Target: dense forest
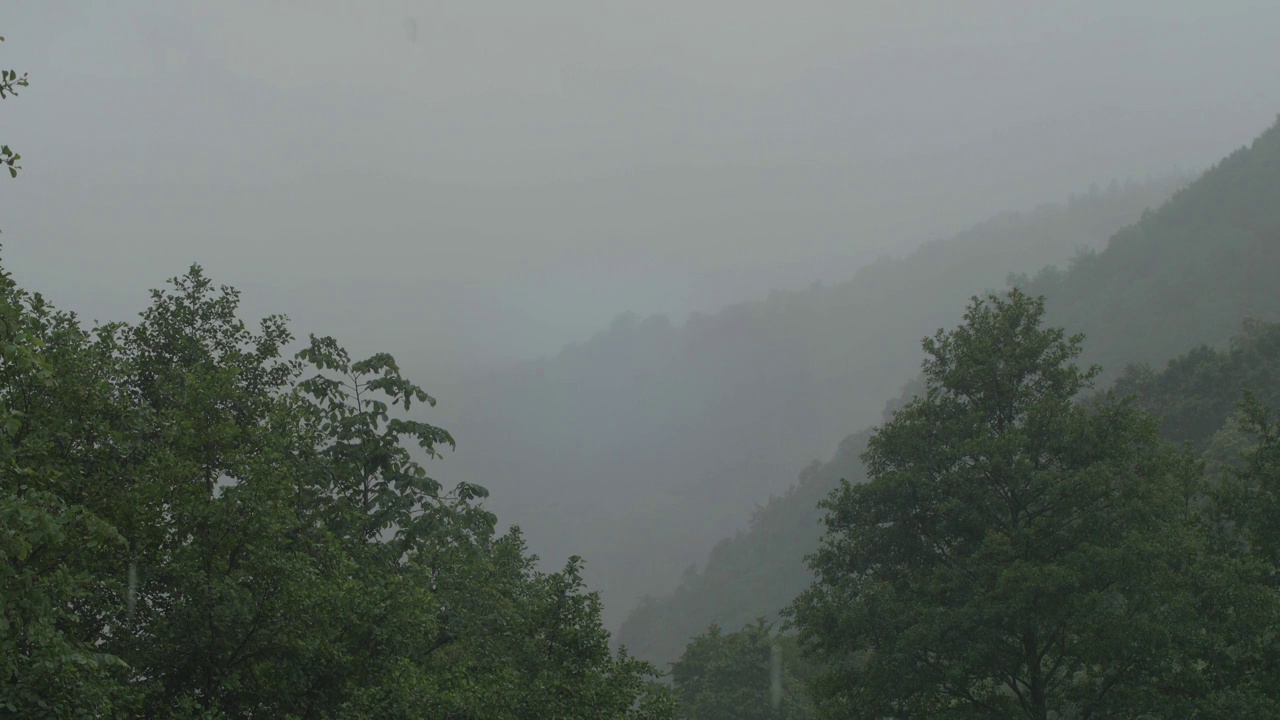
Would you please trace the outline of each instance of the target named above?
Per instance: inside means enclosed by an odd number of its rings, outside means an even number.
[[[676,587],[681,571],[702,560],[718,540],[741,529],[755,507],[786,488],[797,467],[829,455],[849,431],[876,422],[888,393],[910,379],[919,363],[919,337],[958,320],[965,300],[975,292],[1003,286],[1010,272],[1032,272],[1102,246],[1112,234],[1169,198],[1186,180],[1174,177],[1093,188],[1062,203],[996,217],[896,258],[883,258],[842,283],[776,294],[676,323],[665,317],[622,316],[610,328],[548,359],[441,381],[452,391],[440,414],[462,438],[486,438],[483,448],[465,441],[442,464],[452,475],[489,486],[500,516],[518,515],[532,547],[549,557],[583,554],[590,583],[604,592],[607,623],[615,627],[644,595],[661,595]]]
[[[651,666],[610,650],[597,595],[584,589],[577,557],[557,573],[540,572],[517,530],[497,534],[494,516],[479,504],[486,490],[463,482],[446,488],[410,457],[410,446],[432,455],[454,443],[447,431],[410,417],[433,399],[401,374],[394,359],[385,353],[355,361],[330,338],[314,338],[293,358],[281,353],[293,341],[282,318],[265,317],[255,331],[237,316],[238,293],[216,286],[196,267],[153,297],[138,323],[82,327],[80,321],[0,275],[0,368],[3,553],[0,708],[15,717],[474,717],[663,717],[670,710],[663,693],[650,694]]]
[[[1280,320],[1280,288],[1273,281],[1280,269],[1280,207],[1273,201],[1280,191],[1280,125],[1275,126],[1131,226],[1120,231],[1102,250],[1077,256],[1064,270],[1051,266],[1031,277],[1015,274],[1008,281],[1030,293],[1047,295],[1047,321],[1085,334],[1082,358],[1102,365],[1101,385],[1113,379],[1118,390],[1137,395],[1141,404],[1162,419],[1162,434],[1171,443],[1192,442],[1198,453],[1223,444],[1235,426],[1231,420],[1244,389],[1250,389],[1272,407],[1280,402],[1280,367],[1275,360],[1280,331],[1268,323]],[[644,602],[625,622],[618,636],[640,656],[663,662],[675,661],[688,639],[714,623],[732,631],[760,617],[774,618],[812,579],[803,558],[817,549],[822,513],[816,505],[845,479],[855,483],[866,478],[860,457],[873,433],[870,429],[846,437],[833,459],[806,467],[798,482],[755,512],[749,529],[719,542],[699,571],[688,571],[672,595]],[[883,422],[924,387],[916,379],[884,407]],[[1156,373],[1150,365],[1169,365]]]

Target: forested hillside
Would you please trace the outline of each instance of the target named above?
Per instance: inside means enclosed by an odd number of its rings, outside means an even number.
[[[1104,249],[1075,258],[1064,271],[1051,267],[1031,277],[1011,277],[1012,282],[1047,296],[1049,321],[1085,333],[1084,360],[1103,364],[1103,381],[1124,376],[1121,389],[1138,393],[1143,404],[1162,418],[1165,438],[1207,449],[1233,412],[1242,388],[1255,388],[1273,405],[1280,393],[1279,330],[1263,322],[1280,319],[1280,214],[1280,129],[1279,124],[1205,174],[1158,209],[1116,234]],[[830,462],[808,466],[797,483],[756,512],[749,530],[720,541],[699,571],[687,571],[678,589],[666,598],[646,600],[624,623],[618,638],[639,655],[667,663],[677,658],[687,639],[714,622],[731,631],[760,616],[772,617],[810,581],[802,558],[817,547],[819,510],[814,506],[844,478],[856,483],[865,476],[859,459],[870,432],[859,432],[846,438]],[[1179,356],[1159,374],[1141,365],[1164,365]],[[900,394],[882,385],[881,401]],[[889,403],[890,410],[904,402],[899,398]]]
[[[1027,212],[1001,215],[947,239],[931,242],[901,259],[884,258],[839,285],[776,293],[765,300],[738,305],[712,315],[694,315],[681,325],[663,317],[620,317],[611,328],[551,358],[502,370],[471,373],[449,387],[441,415],[463,438],[485,438],[484,447],[465,442],[444,464],[453,475],[487,483],[495,490],[494,506],[501,516],[519,517],[534,549],[551,558],[583,553],[589,582],[605,591],[606,617],[615,622],[644,595],[673,589],[681,569],[703,559],[716,540],[740,528],[754,507],[785,487],[796,467],[828,455],[848,430],[876,421],[886,396],[916,373],[921,335],[955,321],[966,298],[975,291],[1003,285],[1010,271],[1032,271],[1100,246],[1112,233],[1169,197],[1184,181],[1173,177],[1138,183],[1118,183]]]
[[[1280,297],[1275,280],[1280,259],[1280,120],[1248,146],[1235,151],[1155,211],[1115,235],[1103,251],[1078,257],[1065,272],[1047,271],[1019,284],[1032,293],[1048,296],[1049,321],[1089,336],[1086,359],[1103,365],[1114,375],[1131,363],[1162,363],[1188,347],[1202,343],[1221,347],[1247,317],[1270,319],[1280,316]]]
[[[1280,540],[1275,520],[1280,510],[1280,444],[1272,409],[1245,394],[1237,424],[1242,441],[1230,472],[1213,472],[1191,452],[1160,437],[1160,421],[1126,396],[1096,390],[1100,367],[1079,364],[1084,336],[1044,323],[1045,300],[1017,289],[973,298],[960,324],[924,339],[923,390],[873,431],[863,455],[866,482],[843,482],[823,501],[822,538],[807,563],[815,578],[784,611],[814,672],[808,695],[822,717],[1167,718],[1280,718],[1274,627],[1280,622],[1280,593],[1276,592]]]

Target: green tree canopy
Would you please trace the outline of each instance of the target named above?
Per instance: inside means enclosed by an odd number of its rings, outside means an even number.
[[[1257,596],[1231,590],[1250,587],[1227,564],[1206,562],[1207,538],[1191,501],[1200,492],[1198,467],[1161,447],[1155,422],[1127,401],[1078,402],[1098,370],[1074,365],[1083,338],[1042,326],[1043,301],[1017,292],[973,300],[960,327],[925,340],[925,391],[874,433],[864,457],[870,481],[863,485],[842,484],[824,504],[826,536],[810,563],[817,579],[789,609],[802,638],[824,668],[814,686],[816,698],[830,717],[1193,717],[1223,685],[1227,671],[1194,639],[1241,630],[1212,624],[1205,617],[1242,612],[1235,601],[1257,610]]]
[[[738,632],[726,634],[716,625],[691,640],[679,661],[673,665],[671,674],[680,708],[680,717],[686,720],[806,720],[815,716],[803,684],[808,676],[809,666],[799,654],[795,638],[775,632],[772,625],[761,619]]]
[[[137,323],[83,329],[76,316],[59,312],[0,273],[0,570],[0,710],[24,717],[387,718],[663,718],[673,712],[667,693],[653,686],[654,668],[610,649],[597,595],[585,589],[576,557],[561,572],[541,572],[516,528],[503,535],[482,503],[485,489],[465,482],[449,489],[430,477],[409,450],[414,445],[429,458],[454,442],[449,433],[414,416],[434,399],[402,375],[389,354],[354,361],[332,338],[313,338],[294,359],[283,354],[293,340],[282,317],[267,317],[252,329],[238,317],[239,293],[214,285],[197,265],[153,298]]]

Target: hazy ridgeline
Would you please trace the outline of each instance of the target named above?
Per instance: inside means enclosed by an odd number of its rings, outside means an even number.
[[[713,315],[694,314],[681,324],[664,317],[620,316],[610,328],[547,359],[469,374],[433,387],[449,389],[437,413],[461,441],[457,450],[442,461],[442,474],[482,483],[493,492],[488,505],[523,528],[533,549],[554,564],[575,553],[587,559],[586,578],[604,593],[606,620],[614,625],[644,596],[670,592],[687,566],[703,561],[716,540],[743,528],[753,509],[789,485],[798,467],[829,455],[847,433],[876,421],[886,399],[915,374],[920,358],[919,337],[957,320],[968,297],[987,288],[1003,287],[1010,272],[1032,272],[1099,247],[1116,231],[1166,200],[1186,179],[1173,177],[1094,188],[1065,202],[995,217],[946,239],[930,242],[903,258],[882,258],[838,285],[771,294],[766,300],[735,305]]]
[[[1122,389],[1138,393],[1143,405],[1163,419],[1166,439],[1192,442],[1212,460],[1231,436],[1228,420],[1244,388],[1255,389],[1269,406],[1280,402],[1280,375],[1276,365],[1277,329],[1256,323],[1280,320],[1280,202],[1280,123],[1246,147],[1234,153],[1164,203],[1115,234],[1100,251],[1081,254],[1066,265],[1008,279],[1047,299],[1047,323],[1085,334],[1083,362],[1103,365],[1103,385],[1123,377]],[[731,632],[762,616],[775,617],[812,579],[802,558],[817,547],[821,511],[815,506],[844,478],[854,483],[865,477],[859,455],[865,450],[869,429],[847,436],[827,463],[812,463],[787,490],[755,512],[749,529],[722,540],[668,597],[646,601],[622,626],[617,639],[641,656],[665,663],[676,659],[687,641],[714,622]],[[886,416],[917,388],[913,382],[900,392],[898,385],[919,373],[919,338],[932,333],[923,326],[910,339],[903,335],[897,367],[881,366],[884,384],[876,387]],[[911,285],[903,274],[901,298],[925,295],[940,285],[922,271]],[[928,316],[932,328],[954,325],[954,317]],[[843,427],[865,427],[884,418],[863,416]],[[1160,367],[1176,357],[1178,361],[1154,376],[1140,364]],[[958,317],[963,301],[953,300],[943,306]],[[882,314],[893,317],[896,306],[890,301],[880,305]],[[978,294],[984,288],[977,282],[959,293]],[[1232,351],[1224,356],[1204,347],[1185,354],[1200,345]],[[876,337],[899,337],[883,328]]]

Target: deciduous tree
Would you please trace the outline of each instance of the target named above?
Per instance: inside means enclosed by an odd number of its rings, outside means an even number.
[[[1251,602],[1242,579],[1212,562],[1194,499],[1200,496],[1199,468],[1161,446],[1154,421],[1125,401],[1079,402],[1098,370],[1075,365],[1083,338],[1042,326],[1043,300],[1015,292],[973,300],[960,327],[925,340],[925,391],[874,433],[864,457],[870,480],[861,486],[843,485],[827,500],[824,543],[810,561],[817,580],[790,609],[802,637],[824,667],[814,692],[830,717],[1034,718],[1193,717],[1219,686],[1213,655],[1189,638],[1209,637],[1221,647],[1232,628],[1204,621],[1205,612],[1236,613],[1230,602]]]

